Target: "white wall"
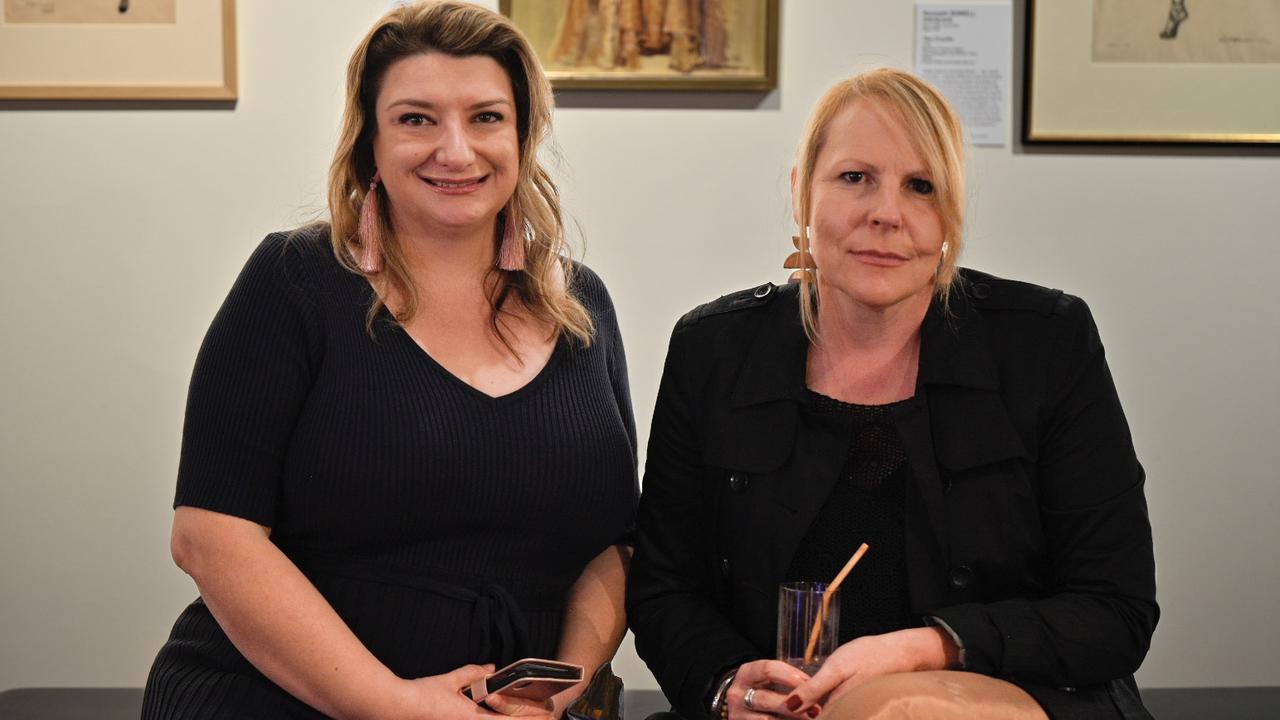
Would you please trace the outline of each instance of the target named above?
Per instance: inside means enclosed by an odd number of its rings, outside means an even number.
[[[168,558],[167,535],[186,382],[203,331],[248,253],[266,232],[311,218],[323,205],[323,177],[337,128],[344,60],[383,0],[239,2],[241,101],[231,110],[5,108],[0,111],[0,242],[6,269],[0,304],[0,689],[22,686],[137,686],[193,587]],[[1280,319],[1273,303],[1273,277],[1280,258],[1280,157],[1275,153],[1026,153],[1008,147],[973,151],[969,265],[1079,293],[1094,307],[1146,469],[1164,615],[1139,680],[1146,686],[1280,685],[1279,589],[1272,512],[1280,503],[1275,432],[1280,426]],[[628,349],[638,423],[647,428],[669,327],[684,310],[717,294],[786,276],[780,268],[791,235],[786,182],[792,151],[811,102],[837,77],[878,64],[910,65],[913,6],[905,0],[792,0],[784,3],[780,90],[747,103],[736,97],[564,96],[556,117],[565,205],[585,231],[587,261],[606,279],[616,300]],[[633,657],[621,665],[631,687],[653,683]]]

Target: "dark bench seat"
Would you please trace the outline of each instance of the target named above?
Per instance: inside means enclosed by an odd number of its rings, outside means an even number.
[[[137,720],[140,713],[142,690],[138,688],[19,688],[0,692],[0,720]],[[1280,717],[1280,687],[1240,687],[1236,688],[1186,688],[1144,689],[1142,693],[1147,705],[1157,720],[1270,720]],[[668,709],[668,705],[657,690],[627,690],[623,701],[627,720],[643,720],[653,713]]]

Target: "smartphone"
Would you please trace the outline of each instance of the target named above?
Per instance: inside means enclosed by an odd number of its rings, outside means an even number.
[[[580,665],[538,658],[527,658],[516,661],[460,690],[463,694],[477,703],[482,702],[487,695],[498,694],[540,701],[545,700],[583,679],[583,669]]]

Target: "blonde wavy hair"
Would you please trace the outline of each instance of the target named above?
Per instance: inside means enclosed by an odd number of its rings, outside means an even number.
[[[934,293],[945,309],[948,305],[949,292],[956,275],[957,260],[963,245],[965,194],[963,131],[958,115],[938,90],[920,78],[899,69],[881,68],[862,73],[837,83],[824,94],[815,107],[798,150],[794,201],[799,219],[802,268],[800,284],[801,315],[805,330],[811,341],[816,342],[819,334],[816,311],[818,300],[807,223],[812,211],[812,183],[817,158],[825,144],[832,120],[850,103],[859,100],[873,100],[888,109],[902,125],[923,157],[935,191],[933,196],[941,216],[944,242],[942,256],[934,281]]]
[[[552,328],[552,337],[567,333],[588,346],[595,330],[585,307],[570,293],[572,265],[568,260],[558,189],[538,159],[538,147],[550,134],[553,97],[549,83],[528,40],[505,16],[458,0],[429,0],[392,9],[371,28],[349,60],[345,106],[339,141],[329,170],[328,197],[331,242],[338,261],[351,272],[366,276],[374,285],[393,291],[402,304],[395,316],[403,324],[419,311],[419,296],[407,268],[404,252],[390,224],[386,192],[380,184],[382,271],[372,274],[363,272],[354,254],[361,203],[375,170],[372,146],[377,130],[375,103],[383,78],[392,64],[406,57],[435,52],[457,57],[488,56],[502,66],[511,81],[515,101],[520,166],[512,206],[527,221],[525,268],[514,272],[493,267],[490,323],[495,334],[509,351],[514,351],[503,329],[502,309],[513,293],[535,319]],[[508,213],[503,212],[495,230],[494,245],[495,259]],[[369,327],[385,302],[378,297],[369,311]]]

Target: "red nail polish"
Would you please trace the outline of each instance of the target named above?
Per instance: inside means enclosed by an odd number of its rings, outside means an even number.
[[[819,715],[820,711],[819,707],[815,705],[809,709],[806,713],[809,718],[815,718]]]
[[[792,696],[786,700],[786,706],[788,710],[794,712],[802,706],[803,702],[798,696]]]

